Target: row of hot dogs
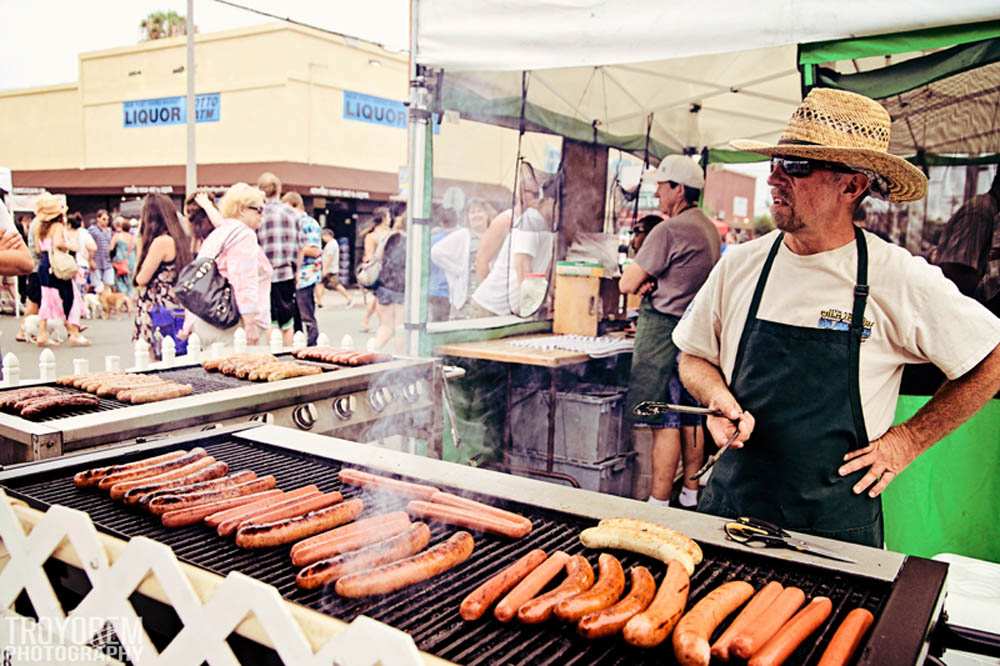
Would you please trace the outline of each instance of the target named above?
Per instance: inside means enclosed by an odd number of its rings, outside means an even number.
[[[750,666],[776,666],[782,663],[825,622],[832,610],[831,599],[819,595],[806,604],[804,591],[772,581],[758,591],[746,581],[731,581],[718,586],[685,613],[691,579],[683,562],[671,559],[659,588],[646,566],[634,566],[629,570],[630,590],[625,595],[625,573],[619,560],[609,553],[600,553],[597,579],[586,557],[557,551],[547,556],[543,550],[533,550],[482,584],[462,601],[459,612],[464,621],[477,621],[493,606],[493,617],[502,622],[541,623],[552,618],[576,624],[579,633],[590,640],[621,634],[626,642],[640,648],[653,648],[671,637],[675,655],[681,666],[707,666],[713,656],[725,662],[735,657],[749,661]],[[874,618],[866,609],[856,609],[847,614],[827,646],[819,663],[823,666],[848,664]],[[749,599],[748,603],[713,645],[708,642],[717,628]],[[554,589],[538,594],[564,571],[565,576]],[[618,518],[620,524],[637,523]]]
[[[391,360],[391,356],[375,352],[362,352],[325,346],[319,347],[310,347],[298,350],[292,353],[297,359],[351,366],[358,366]]]
[[[237,547],[266,548],[292,544],[291,557],[293,565],[303,567],[296,579],[299,586],[310,589],[333,583],[341,596],[357,597],[390,592],[440,574],[468,559],[475,545],[469,532],[458,531],[445,541],[429,548],[430,528],[423,522],[410,523],[410,516],[517,537],[531,532],[530,519],[443,492],[433,487],[399,481],[356,470],[341,470],[340,477],[345,484],[360,486],[407,497],[418,497],[406,509],[357,520],[366,507],[362,498],[344,499],[340,492],[322,492],[313,484],[285,492],[277,488],[274,475],[258,476],[252,469],[230,473],[228,464],[213,457],[200,447],[187,451],[177,451],[133,462],[86,470],[75,475],[74,483],[79,488],[95,487],[126,504],[142,508],[159,518],[165,527],[174,528],[203,523],[224,538],[234,538]]]
[[[191,385],[172,381],[155,374],[142,374],[111,371],[79,375],[64,376],[56,379],[56,384],[79,389],[100,397],[110,398],[133,404],[142,404],[183,397],[194,393]]]
[[[65,409],[95,406],[99,404],[98,398],[90,395],[73,394],[60,391],[51,387],[42,386],[36,387],[8,390],[0,394],[0,410],[18,415],[25,418],[31,418],[45,415]]]
[[[322,368],[293,361],[283,361],[270,354],[256,353],[240,353],[202,361],[202,368],[209,372],[218,372],[224,375],[252,381],[276,381],[298,377],[317,375],[323,372]]]

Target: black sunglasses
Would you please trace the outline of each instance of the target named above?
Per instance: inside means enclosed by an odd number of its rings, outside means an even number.
[[[262,214],[263,210],[263,207],[259,206],[247,206],[247,209],[257,212],[258,214]]]
[[[772,173],[776,167],[780,167],[788,176],[797,178],[802,177],[807,177],[816,170],[826,170],[841,173],[855,173],[856,171],[844,165],[836,163],[802,158],[771,157],[770,164]]]

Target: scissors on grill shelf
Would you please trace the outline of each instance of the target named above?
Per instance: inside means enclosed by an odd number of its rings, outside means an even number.
[[[725,523],[724,530],[727,537],[733,541],[752,547],[783,547],[800,552],[845,562],[856,564],[855,560],[839,554],[831,550],[791,536],[788,532],[776,525],[759,519],[744,517],[740,517],[736,521]]]

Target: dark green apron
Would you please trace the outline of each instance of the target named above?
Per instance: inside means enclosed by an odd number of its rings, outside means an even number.
[[[867,246],[862,232],[856,228],[857,274],[850,329],[846,330],[804,328],[756,318],[771,268],[782,243],[784,234],[777,235],[758,280],[740,341],[730,388],[742,407],[754,415],[756,426],[745,447],[725,454],[716,465],[698,507],[700,511],[726,517],[751,516],[773,522],[785,528],[880,548],[883,542],[881,499],[853,494],[852,487],[867,470],[844,477],[837,475],[846,452],[869,445],[860,398],[859,379],[859,357],[867,295]]]
[[[677,347],[673,344],[672,333],[681,318],[663,313],[655,309],[647,295],[641,302],[636,328],[635,344],[633,351],[626,411],[627,416],[634,425],[643,424],[661,428],[667,420],[663,415],[643,417],[633,415],[634,407],[644,401],[669,402],[669,380],[676,371]]]

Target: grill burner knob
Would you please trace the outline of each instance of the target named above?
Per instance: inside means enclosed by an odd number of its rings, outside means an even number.
[[[402,392],[404,398],[411,403],[415,403],[419,401],[422,391],[422,387],[419,382],[414,382],[416,383],[409,384],[403,387]]]
[[[376,412],[382,412],[394,398],[394,397],[391,391],[388,387],[382,387],[368,392],[368,399],[371,406]]]
[[[310,402],[294,408],[292,415],[293,421],[300,429],[307,430],[311,430],[318,420],[318,411],[316,406]]]
[[[264,412],[266,413],[252,415],[249,420],[250,422],[254,422],[266,424],[272,424],[274,420],[273,414],[269,412]]]
[[[334,413],[340,420],[350,420],[354,411],[355,404],[353,396],[344,396],[336,399],[333,404]]]

